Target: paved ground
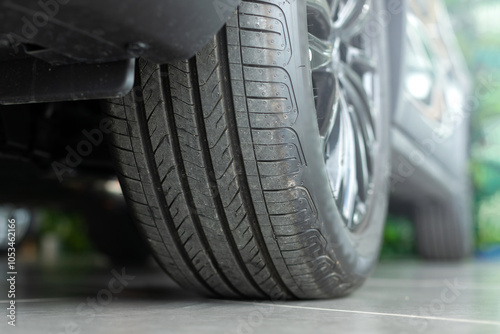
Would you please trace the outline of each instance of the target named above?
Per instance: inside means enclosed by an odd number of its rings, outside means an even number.
[[[84,334],[145,333],[247,333],[457,333],[500,333],[500,262],[472,262],[459,265],[432,264],[405,261],[380,263],[375,272],[362,289],[346,298],[334,300],[291,302],[251,302],[212,300],[200,298],[179,288],[154,267],[146,269],[125,268],[125,276],[119,274],[121,268],[112,269],[101,266],[76,265],[76,260],[70,265],[53,267],[41,266],[19,266],[16,285],[16,327],[7,326],[7,317],[1,316],[0,334],[19,333],[53,334],[66,333]],[[5,310],[8,305],[5,266],[0,264],[0,306]]]

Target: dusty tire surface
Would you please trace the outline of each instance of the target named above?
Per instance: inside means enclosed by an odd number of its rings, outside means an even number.
[[[329,298],[345,295],[361,285],[369,274],[378,256],[387,203],[388,115],[380,117],[378,128],[381,138],[375,170],[373,202],[366,218],[368,222],[361,231],[353,233],[346,228],[332,195],[319,136],[310,75],[305,4],[301,1],[244,1],[222,31],[192,59],[159,65],[139,60],[136,72],[136,83],[133,92],[123,98],[109,101],[108,115],[113,122],[113,132],[109,140],[125,197],[159,264],[183,287],[208,295],[230,298],[279,299]]]

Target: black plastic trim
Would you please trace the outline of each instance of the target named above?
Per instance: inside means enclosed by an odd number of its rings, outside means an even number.
[[[124,96],[132,89],[134,81],[134,73],[135,59],[132,59],[100,64],[76,64],[56,66],[35,58],[30,57],[22,59],[17,59],[0,62],[0,104],[17,104],[95,99]]]
[[[80,62],[93,63],[109,62],[140,56],[154,63],[163,63],[175,59],[186,59],[192,56],[207,43],[210,38],[217,33],[237,7],[241,0],[218,0],[214,1],[202,0],[101,0],[97,1],[77,0],[0,0],[0,48],[9,48],[20,52],[19,43],[28,43]]]

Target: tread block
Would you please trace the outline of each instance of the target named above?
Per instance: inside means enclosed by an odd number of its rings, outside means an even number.
[[[174,279],[189,288],[230,297],[247,296],[257,298],[269,296],[274,299],[331,295],[333,289],[344,288],[342,269],[327,251],[327,242],[322,232],[317,210],[308,189],[301,183],[308,164],[299,137],[294,128],[300,114],[289,66],[293,51],[287,17],[291,2],[274,0],[242,1],[238,12],[229,19],[226,29],[213,38],[193,59],[159,66],[140,59],[138,63],[140,74],[133,92],[125,97],[110,102],[109,114],[114,124],[110,143],[118,168],[124,193],[161,266],[170,272]]]

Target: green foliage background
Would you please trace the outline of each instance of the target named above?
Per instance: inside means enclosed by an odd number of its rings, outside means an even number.
[[[480,252],[486,252],[500,244],[500,33],[497,29],[498,23],[493,21],[500,20],[500,3],[495,0],[446,0],[449,10],[456,24],[456,32],[474,81],[476,89],[481,91],[479,103],[473,114],[471,171],[475,188],[475,219],[477,234],[477,247]],[[486,19],[477,12],[490,12]],[[485,77],[489,83],[485,88],[484,84]]]

